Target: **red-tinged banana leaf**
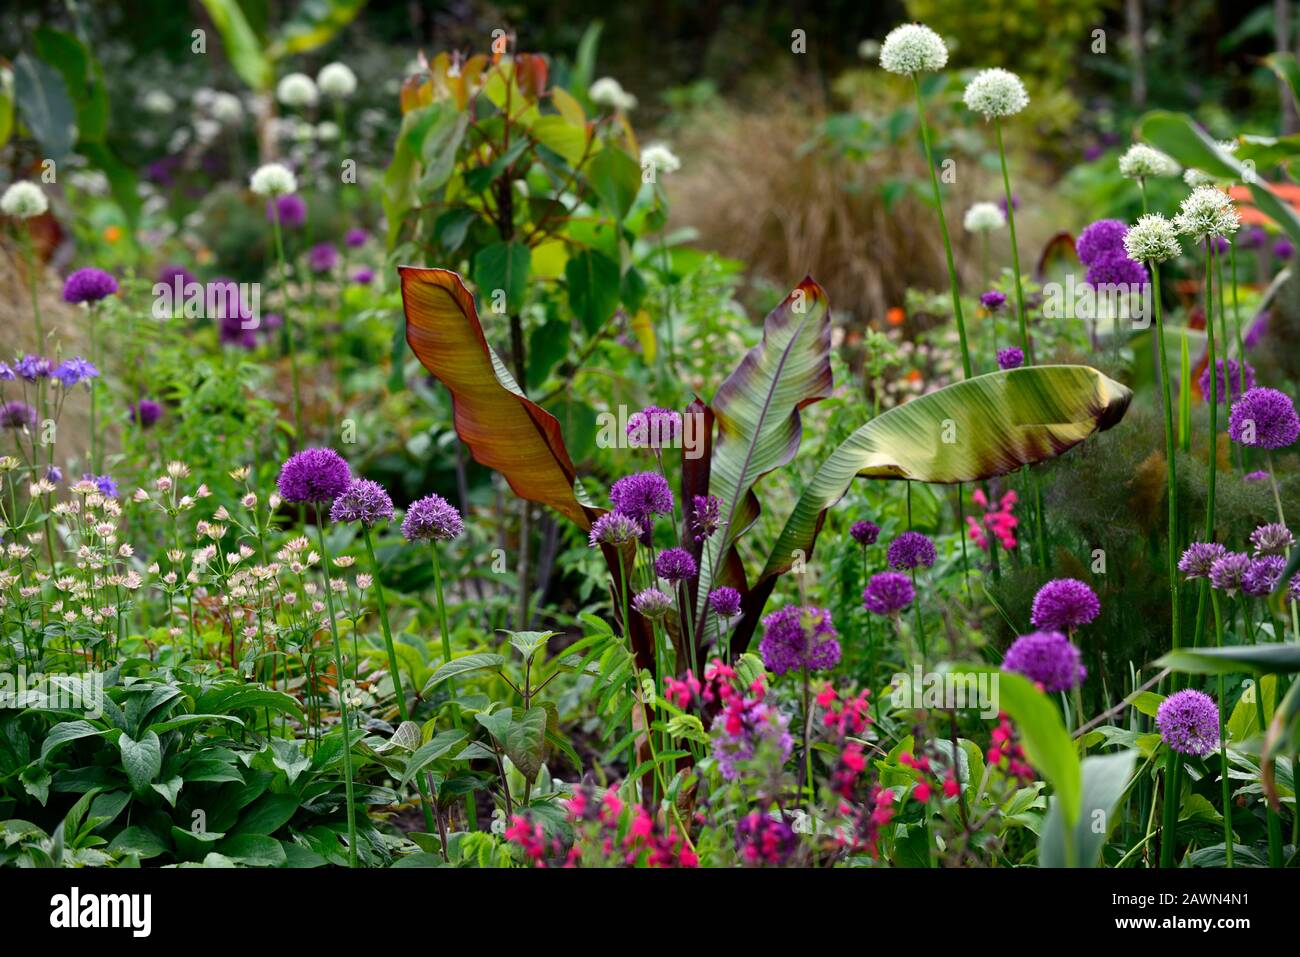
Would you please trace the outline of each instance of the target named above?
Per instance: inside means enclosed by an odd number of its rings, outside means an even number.
[[[800,409],[829,395],[832,389],[830,316],[826,293],[808,276],[766,317],[762,341],[751,349],[717,391],[710,405],[718,429],[709,467],[709,491],[721,501],[722,528],[704,544],[698,585],[697,618],[720,570],[737,566],[728,555],[737,539],[753,524],[761,509],[752,488],[764,475],[788,463],[796,455],[802,436]]]
[[[1098,431],[1109,429],[1123,419],[1133,392],[1088,366],[1052,365],[995,372],[958,382],[889,410],[856,430],[820,467],[801,494],[758,579],[744,599],[745,613],[732,639],[732,649],[744,650],[778,577],[791,568],[796,554],[810,559],[827,510],[838,503],[856,477],[910,480],[944,484],[981,481],[1059,456]]]

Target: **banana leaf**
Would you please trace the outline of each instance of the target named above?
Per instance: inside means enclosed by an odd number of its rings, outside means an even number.
[[[1111,428],[1123,418],[1133,395],[1129,389],[1090,367],[1071,365],[1029,367],[986,374],[953,384],[890,410],[859,428],[823,463],[803,491],[756,582],[744,597],[744,612],[730,647],[744,651],[777,578],[792,567],[795,554],[810,558],[827,511],[841,499],[855,477],[909,480],[945,484],[980,481],[1057,457],[1095,433]]]

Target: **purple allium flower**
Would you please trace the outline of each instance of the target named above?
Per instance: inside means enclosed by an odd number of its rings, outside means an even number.
[[[1282,448],[1293,444],[1300,435],[1300,421],[1290,397],[1275,389],[1258,387],[1247,391],[1232,406],[1229,425],[1229,435],[1232,440],[1244,445],[1273,449]]]
[[[1005,215],[1008,211],[1008,204],[1005,195],[998,197],[997,203]],[[1011,201],[1010,206],[1012,210],[1020,210],[1020,203],[1018,195],[1013,193],[1011,197]]]
[[[312,246],[308,253],[308,266],[313,272],[320,273],[328,272],[335,268],[339,257],[337,249],[329,243],[320,243]]]
[[[345,493],[348,489],[352,478],[349,465],[335,450],[327,448],[309,448],[293,455],[284,462],[278,478],[278,490],[285,501],[293,503],[319,503],[330,502]]]
[[[1216,254],[1223,254],[1227,253],[1230,245],[1228,241],[1222,236],[1215,235],[1212,240],[1214,245],[1214,250]]]
[[[886,572],[873,575],[863,593],[863,603],[866,610],[878,615],[887,616],[896,614],[911,603],[915,597],[915,591],[909,576],[896,572]]]
[[[865,547],[876,543],[881,530],[879,526],[869,520],[861,520],[854,523],[850,529],[850,535],[854,541]]]
[[[832,622],[830,612],[821,608],[790,605],[763,618],[764,636],[760,644],[760,653],[767,668],[778,675],[795,670],[823,671],[833,669],[842,656],[837,634]]]
[[[267,204],[266,212],[268,221],[274,222],[278,213],[280,224],[286,229],[297,229],[305,223],[307,212],[306,202],[298,194],[287,194],[270,199]]]
[[[373,280],[375,275],[373,270],[365,267],[363,267],[356,270],[352,276],[352,283],[359,285],[369,285]]]
[[[1243,594],[1253,597],[1264,597],[1272,593],[1280,581],[1286,564],[1286,559],[1277,555],[1270,555],[1252,560],[1242,577],[1241,588]]]
[[[279,329],[283,324],[283,316],[278,313],[267,313],[262,316],[258,330],[269,335],[273,331]]]
[[[96,476],[89,473],[84,473],[82,477],[82,481],[88,481],[93,483],[101,494],[108,498],[116,498],[119,493],[119,488],[117,483],[111,476],[107,474]]]
[[[1270,479],[1270,473],[1266,470],[1255,470],[1243,476],[1243,481],[1252,482],[1265,481]]]
[[[53,367],[50,360],[34,354],[26,354],[15,362],[14,369],[18,376],[28,381],[35,381],[49,376]]]
[[[1208,578],[1214,562],[1223,557],[1227,554],[1227,550],[1221,543],[1193,542],[1184,552],[1179,560],[1178,567],[1189,579]]]
[[[657,619],[665,616],[672,607],[672,599],[668,594],[656,588],[646,588],[637,593],[632,600],[632,605],[635,610],[646,618]]]
[[[51,377],[59,381],[64,388],[70,388],[79,383],[99,376],[99,371],[95,366],[80,356],[63,361],[51,374]]]
[[[1075,628],[1093,621],[1100,612],[1100,601],[1091,588],[1085,583],[1076,579],[1065,578],[1048,581],[1038,592],[1032,602],[1031,623],[1038,629],[1070,632]]]
[[[990,312],[995,312],[1005,305],[1007,298],[1005,294],[996,290],[991,290],[984,293],[980,296],[980,303]]]
[[[157,423],[162,414],[162,406],[157,402],[149,398],[143,398],[129,408],[129,416],[131,421],[146,429],[150,428]]]
[[[1252,559],[1244,553],[1228,552],[1221,557],[1214,561],[1210,569],[1209,578],[1213,588],[1233,594],[1240,588],[1245,574],[1250,568]]]
[[[37,423],[38,413],[31,405],[21,401],[9,401],[0,406],[0,428],[17,429],[33,429]]]
[[[415,501],[409,506],[401,526],[402,535],[409,541],[425,540],[440,541],[449,541],[459,536],[465,528],[459,511],[443,498],[434,492]]]
[[[1182,754],[1202,756],[1214,751],[1219,743],[1219,711],[1213,700],[1201,691],[1186,689],[1172,694],[1161,703],[1157,711],[1156,724],[1163,740],[1171,749]]]
[[[334,500],[330,510],[330,518],[333,523],[345,523],[359,522],[369,528],[381,521],[387,521],[393,517],[393,504],[390,497],[382,485],[371,480],[354,478],[345,492]]]
[[[740,615],[742,596],[737,589],[728,586],[724,586],[711,591],[708,597],[708,601],[714,612],[724,619],[730,619]]]
[[[1042,686],[1048,692],[1066,691],[1083,683],[1087,673],[1081,662],[1080,651],[1059,631],[1039,631],[1018,638],[1007,650],[1002,666],[1003,670],[1019,673]]]
[[[1252,532],[1249,539],[1256,557],[1271,555],[1284,556],[1290,551],[1295,542],[1294,537],[1287,527],[1279,523],[1269,523],[1258,527]]]
[[[66,279],[63,292],[64,301],[70,303],[94,303],[116,293],[119,288],[118,283],[114,276],[103,270],[93,267],[85,267],[72,272]]]
[[[914,569],[920,567],[932,567],[937,559],[937,554],[934,544],[923,534],[912,531],[903,533],[893,540],[888,547],[887,556],[889,567],[897,569]]]
[[[366,230],[358,227],[348,229],[345,235],[345,245],[350,248],[358,248],[365,245],[368,240],[369,236]]]
[[[617,546],[639,538],[644,532],[642,526],[632,518],[617,510],[612,510],[600,516],[592,525],[589,535],[589,545],[594,548],[602,544]]]
[[[1294,255],[1294,246],[1290,240],[1285,237],[1281,237],[1273,244],[1273,253],[1276,258],[1282,260],[1288,260]]]
[[[1116,219],[1103,219],[1090,224],[1081,233],[1076,243],[1076,252],[1083,265],[1090,265],[1102,255],[1108,253],[1123,252],[1123,240],[1128,228],[1124,222]]]
[[[674,507],[674,497],[665,478],[657,472],[641,472],[620,479],[613,484],[610,491],[610,499],[616,509],[625,513],[642,525],[648,538],[653,524],[654,516],[671,513]]]
[[[630,447],[660,449],[672,446],[681,436],[682,419],[681,414],[675,411],[651,406],[629,416],[626,432]]]
[[[1255,386],[1255,372],[1249,363],[1239,363],[1234,359],[1228,358],[1216,360],[1217,383],[1216,384],[1218,404],[1226,404],[1228,382],[1232,385],[1232,398],[1234,402],[1246,391]],[[1200,376],[1198,382],[1204,401],[1208,402],[1210,395],[1210,371],[1208,364]],[[1227,377],[1225,380],[1225,361],[1227,366]]]
[[[1287,597],[1289,601],[1294,602],[1300,601],[1300,573],[1294,575],[1288,585]]]
[[[739,720],[729,711],[718,715],[711,726],[712,738],[711,756],[715,759],[720,773],[725,780],[733,781],[742,776],[744,763],[753,760],[763,746],[767,745],[775,752],[775,756],[783,764],[793,750],[793,739],[788,730],[789,718],[766,702],[746,698]]]
[[[164,264],[158,271],[156,282],[173,287],[178,276],[181,281],[182,290],[189,284],[197,281],[196,276],[181,264]]]
[[[1260,226],[1249,226],[1241,230],[1237,241],[1238,247],[1244,250],[1251,250],[1261,248],[1267,239],[1267,232]]]
[[[697,566],[692,554],[681,548],[669,548],[659,554],[655,562],[655,571],[658,577],[674,583],[694,577],[697,572]]]
[[[1130,259],[1121,248],[1118,252],[1103,252],[1090,264],[1085,276],[1085,282],[1094,286],[1114,285],[1127,287],[1145,285],[1148,281],[1149,277],[1145,266]]]
[[[248,325],[245,318],[237,314],[226,314],[219,319],[219,341],[224,344],[232,345],[251,350],[257,346],[256,329]]]
[[[735,827],[735,847],[743,863],[752,866],[782,866],[790,860],[798,845],[798,840],[792,827],[783,819],[776,819],[761,811],[753,811],[739,820]]]
[[[1019,368],[1024,364],[1024,354],[1021,348],[1015,346],[997,350],[997,359],[999,367],[1003,371]]]
[[[690,523],[693,530],[695,541],[700,542],[707,540],[720,528],[725,524],[720,517],[721,500],[717,496],[711,495],[702,496],[697,495],[693,497]]]

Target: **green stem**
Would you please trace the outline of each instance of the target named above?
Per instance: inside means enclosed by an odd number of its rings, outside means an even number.
[[[1181,753],[1171,750],[1165,775],[1164,801],[1160,845],[1160,869],[1173,869],[1176,847],[1176,828],[1180,789],[1180,782],[1183,759]]]
[[[1225,699],[1224,675],[1219,675],[1217,681],[1217,691],[1219,703],[1219,726],[1224,834],[1226,866],[1231,869],[1234,865],[1234,834],[1232,820],[1231,791],[1223,712]],[[1216,629],[1216,647],[1222,647],[1224,633],[1222,616],[1219,596],[1217,591],[1212,591],[1212,598]]]
[[[280,276],[280,290],[282,297],[281,336],[282,350],[289,359],[293,397],[293,410],[295,433],[295,440],[301,442],[302,436],[300,389],[299,371],[290,328],[289,299],[286,258],[284,252],[278,204],[274,206],[275,214],[272,218],[273,233],[277,256]]]
[[[1007,208],[1007,216],[1013,268],[1018,320],[1022,349],[1025,355],[1026,366],[1034,364],[1027,332],[1026,318],[1016,233],[1013,195],[1011,189],[1000,120],[994,120]]]
[[[1178,505],[1172,396],[1161,308],[1161,289],[1158,263],[1150,262],[1153,287],[1153,303],[1164,410],[1167,465],[1168,528],[1167,563],[1171,598],[1172,648],[1180,648],[1180,608],[1177,565],[1178,557],[1177,524]]]

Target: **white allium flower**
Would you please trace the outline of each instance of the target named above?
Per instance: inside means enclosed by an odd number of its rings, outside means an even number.
[[[318,92],[315,84],[311,78],[303,73],[296,72],[285,75],[278,83],[276,93],[278,101],[287,106],[297,108],[304,108],[314,106],[318,99]]]
[[[1006,216],[999,206],[991,202],[977,202],[968,209],[964,218],[964,228],[969,232],[987,232],[1003,228],[1007,225]]]
[[[147,112],[155,114],[168,114],[174,111],[176,105],[174,99],[163,90],[149,90],[142,99],[142,105]]]
[[[335,62],[327,65],[321,69],[317,77],[317,84],[320,90],[325,96],[336,99],[344,99],[350,97],[357,89],[357,78],[353,72],[345,63]]]
[[[930,28],[918,23],[897,26],[886,37],[880,49],[880,66],[888,72],[904,75],[912,75],[919,72],[934,72],[943,68],[947,62],[948,50],[942,38]]]
[[[881,46],[880,42],[874,39],[865,39],[858,44],[857,53],[862,60],[877,60],[880,54]]]
[[[1001,68],[993,68],[980,71],[967,86],[962,98],[968,108],[983,115],[986,120],[1011,116],[1023,110],[1029,104],[1029,98],[1023,82],[1017,75]]]
[[[1179,165],[1169,155],[1144,144],[1138,143],[1132,145],[1119,159],[1119,169],[1122,176],[1133,179],[1140,179],[1159,176],[1173,176],[1179,173]]]
[[[1193,168],[1187,168],[1183,174],[1183,178],[1186,185],[1193,188],[1210,185],[1214,182],[1213,177],[1201,170]]]
[[[315,135],[317,139],[326,142],[331,142],[338,139],[340,134],[340,130],[337,124],[331,121],[323,121],[315,127]]]
[[[592,83],[589,89],[588,94],[593,103],[610,107],[614,109],[626,112],[636,108],[638,100],[635,96],[626,92],[618,81],[610,77],[603,77]]]
[[[1181,246],[1177,238],[1175,224],[1159,213],[1142,215],[1136,223],[1129,227],[1124,237],[1123,242],[1128,258],[1136,262],[1160,263],[1176,257],[1181,253]]]
[[[0,210],[9,216],[22,219],[32,218],[44,214],[48,208],[48,201],[42,190],[36,185],[28,181],[19,181],[8,186],[0,200]]]
[[[254,193],[264,196],[279,196],[294,193],[297,189],[296,177],[287,167],[279,163],[271,163],[260,167],[253,173],[250,179],[250,187]]]
[[[222,91],[214,93],[208,106],[208,110],[214,119],[226,126],[232,126],[241,122],[243,117],[243,107],[238,95]]]
[[[681,162],[678,156],[665,143],[656,143],[648,145],[641,150],[641,163],[643,167],[652,167],[658,173],[672,173],[678,171],[681,167]]]
[[[1227,194],[1212,186],[1197,186],[1181,204],[1179,213],[1174,217],[1174,223],[1179,233],[1188,235],[1198,242],[1214,237],[1227,237],[1233,235],[1240,227],[1239,216],[1231,200]]]

